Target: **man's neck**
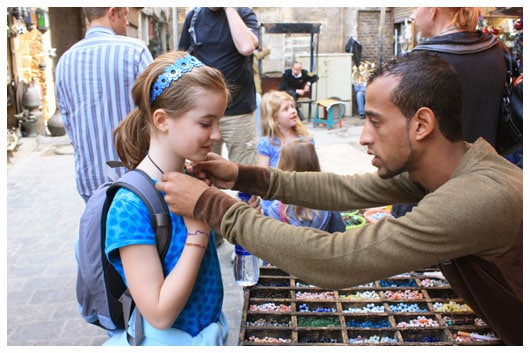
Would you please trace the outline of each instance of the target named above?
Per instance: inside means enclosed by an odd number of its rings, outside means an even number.
[[[468,149],[468,145],[463,141],[451,143],[446,140],[442,143],[429,146],[428,150],[424,151],[417,164],[417,168],[409,171],[409,175],[410,179],[421,184],[431,193],[448,181],[462,160],[464,155]]]

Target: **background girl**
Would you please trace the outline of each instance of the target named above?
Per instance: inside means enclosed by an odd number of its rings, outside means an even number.
[[[228,326],[222,313],[223,287],[215,241],[212,233],[206,224],[171,213],[172,236],[168,252],[162,264],[158,254],[155,237],[147,209],[140,199],[128,190],[120,189],[116,195],[110,208],[107,221],[106,253],[109,260],[121,274],[130,291],[136,306],[143,316],[144,339],[141,345],[223,345],[227,338]],[[229,94],[222,76],[216,69],[205,66],[199,61],[185,52],[171,52],[157,57],[136,80],[132,90],[133,99],[136,107],[114,131],[114,138],[119,157],[129,169],[137,168],[143,170],[156,182],[164,172],[175,171],[183,172],[186,160],[197,161],[204,160],[214,142],[220,139],[219,121],[225,110]],[[107,345],[127,345],[126,333],[122,331],[108,340]],[[129,324],[129,331],[134,327],[134,313]]]
[[[257,147],[258,157],[258,165],[268,167],[276,167],[280,156],[280,151],[282,147],[290,142],[298,140],[308,141],[314,144],[314,140],[310,132],[298,117],[295,101],[289,94],[283,91],[269,91],[263,95],[260,108],[262,137],[259,139]],[[266,200],[262,200],[262,209],[265,215],[268,215],[268,208],[272,201]]]
[[[345,224],[339,211],[333,211],[315,210],[293,205],[284,205],[281,201],[274,200],[268,210],[270,217],[294,225],[311,227],[330,232],[345,232]],[[281,154],[277,168],[285,171],[308,172],[319,172],[321,171],[318,157],[314,145],[308,142],[300,141],[294,141],[282,147]]]

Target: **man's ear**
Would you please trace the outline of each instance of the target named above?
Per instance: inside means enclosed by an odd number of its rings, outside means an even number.
[[[164,133],[168,131],[168,121],[169,117],[164,109],[156,109],[153,113],[152,118],[154,127],[158,130]]]
[[[117,8],[115,7],[110,7],[108,11],[107,10],[107,15],[110,21],[114,20],[117,15]]]
[[[433,131],[437,125],[437,121],[434,112],[430,108],[424,107],[420,107],[413,118],[415,125],[415,131],[413,132],[416,140],[418,141],[422,140],[431,135]]]

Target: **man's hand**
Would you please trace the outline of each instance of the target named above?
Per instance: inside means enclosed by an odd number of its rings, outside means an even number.
[[[205,181],[209,185],[213,185],[222,189],[232,189],[237,179],[239,168],[237,164],[229,161],[214,153],[208,153],[206,161],[194,162],[186,167],[186,171],[196,177]]]
[[[170,172],[162,175],[161,180],[155,184],[156,189],[165,193],[166,194],[164,198],[168,204],[169,208],[173,213],[185,216],[192,217],[195,206],[200,196],[208,187],[203,181],[197,179],[179,172]]]

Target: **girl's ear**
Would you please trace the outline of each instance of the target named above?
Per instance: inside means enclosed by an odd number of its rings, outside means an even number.
[[[164,133],[168,131],[168,120],[169,118],[165,110],[161,109],[158,109],[154,111],[152,116],[154,127],[158,130]]]

